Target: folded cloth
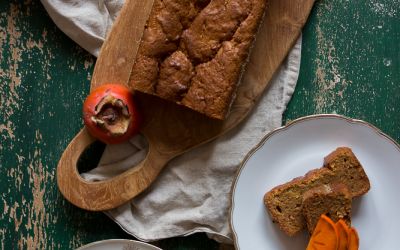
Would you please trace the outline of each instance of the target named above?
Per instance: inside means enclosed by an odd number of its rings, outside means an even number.
[[[229,224],[230,192],[232,183],[239,165],[245,156],[260,140],[265,134],[281,125],[283,113],[293,93],[297,80],[300,66],[301,44],[300,37],[294,47],[274,77],[268,90],[262,96],[247,119],[233,130],[213,141],[192,150],[170,161],[155,182],[143,193],[129,202],[115,209],[105,212],[108,216],[121,226],[125,231],[143,241],[152,241],[170,237],[188,235],[197,232],[205,232],[212,238],[223,243],[232,243],[232,234]],[[56,24],[76,42],[92,54],[97,56],[101,45],[107,32],[122,6],[124,0],[41,0]],[[88,180],[104,180],[119,174],[140,162],[145,157],[147,150],[147,143],[143,136],[139,135],[124,144],[107,146],[97,167],[82,176]]]

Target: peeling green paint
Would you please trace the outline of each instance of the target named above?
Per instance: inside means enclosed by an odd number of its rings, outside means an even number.
[[[95,59],[76,45],[54,25],[38,1],[0,1],[0,215],[0,249],[71,249],[90,242],[110,238],[132,238],[102,213],[85,212],[66,202],[57,189],[55,177],[56,165],[61,154],[72,138],[83,125],[80,118],[81,103],[88,92]],[[317,2],[310,19],[304,30],[301,73],[295,94],[285,115],[286,121],[308,114],[334,112],[366,120],[377,126],[400,142],[400,118],[399,114],[400,100],[400,45],[399,0],[333,1],[322,0]],[[203,234],[160,241],[158,245],[166,249],[218,249],[218,245]]]
[[[363,1],[359,0],[353,1],[344,0],[336,1],[321,1],[316,3],[308,23],[303,32],[304,37],[300,75],[296,91],[285,115],[286,120],[291,120],[304,115],[320,113],[336,113],[368,121],[382,129],[396,140],[400,142],[400,118],[398,114],[400,109],[400,0],[391,1],[373,0]]]

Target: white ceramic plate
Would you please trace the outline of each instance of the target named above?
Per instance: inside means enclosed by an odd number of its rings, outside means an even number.
[[[321,167],[325,156],[340,146],[347,146],[351,148],[363,166],[371,182],[371,189],[366,195],[353,199],[352,225],[357,229],[360,239],[360,250],[383,250],[400,249],[398,244],[400,219],[400,147],[396,142],[368,123],[335,115],[318,115],[301,118],[282,128],[276,130],[266,136],[258,146],[249,153],[242,165],[233,187],[232,196],[231,224],[234,234],[236,248],[242,250],[305,250],[308,239],[306,231],[292,238],[285,235],[272,221],[263,204],[263,197],[266,192],[277,185],[288,181],[295,177],[304,175],[309,170]]]
[[[76,250],[162,250],[162,249],[146,243],[138,241],[122,239],[112,239],[110,240],[106,240],[94,242],[81,247]]]

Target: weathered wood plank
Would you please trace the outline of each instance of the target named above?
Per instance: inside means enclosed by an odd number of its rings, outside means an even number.
[[[309,114],[324,113],[337,113],[351,117],[365,120],[377,126],[400,142],[400,118],[397,114],[400,110],[400,1],[382,1],[372,0],[364,1],[359,0],[355,1],[318,1],[304,31],[302,58],[300,75],[296,91],[286,113],[286,119],[289,120]]]
[[[55,173],[57,163],[63,150],[82,125],[81,118],[81,105],[88,92],[95,59],[76,45],[55,26],[38,1],[17,1],[0,1],[0,184],[1,201],[0,210],[0,249],[72,249],[87,243],[99,240],[113,238],[132,238],[102,213],[91,213],[78,209],[63,199],[56,186]],[[207,239],[204,234],[187,238],[179,238],[159,243],[167,248],[171,245],[181,246],[186,250],[197,246],[203,249],[217,249],[218,245],[213,241]]]
[[[72,206],[61,197],[55,183],[55,168],[62,151],[82,125],[80,118],[81,103],[88,92],[94,58],[79,48],[56,28],[38,1],[0,1],[0,193],[1,197],[0,214],[0,249],[64,249],[73,248],[89,242],[110,238],[130,238],[117,225],[101,213],[89,213]],[[369,121],[400,142],[400,47],[399,1],[383,0],[328,1],[320,0],[315,7],[310,20],[304,31],[304,44],[301,73],[297,89],[285,116],[287,121],[304,115],[325,112],[334,112]],[[166,249],[218,249],[219,245],[202,234],[192,236],[161,241],[157,244]]]
[[[8,1],[0,1],[0,53],[1,57],[0,78],[0,175],[1,191],[0,222],[1,226],[0,233],[1,249],[64,249],[78,246],[85,242],[110,237],[126,237],[118,227],[102,214],[91,214],[83,212],[71,206],[61,198],[55,183],[55,166],[62,151],[73,135],[82,125],[79,118],[82,101],[89,89],[89,81],[95,59],[79,48],[56,28],[38,2]],[[90,228],[96,224],[96,228]]]

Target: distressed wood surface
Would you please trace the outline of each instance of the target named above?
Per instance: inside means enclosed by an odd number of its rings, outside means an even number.
[[[289,120],[306,115],[322,113],[336,113],[367,121],[378,127],[397,141],[400,142],[400,82],[400,0],[386,0],[324,1],[317,1],[307,25],[303,31],[304,36],[300,74],[296,90],[285,114],[285,119]]]
[[[82,101],[89,91],[89,84],[95,59],[78,47],[56,28],[38,1],[0,1],[0,188],[1,194],[0,215],[0,249],[71,249],[90,242],[110,238],[132,238],[102,213],[86,212],[71,205],[63,199],[55,184],[55,170],[57,162],[67,144],[82,126],[80,118]],[[400,45],[399,0],[376,0],[334,1],[320,0],[316,5],[303,34],[302,63],[298,85],[285,115],[285,122],[304,115],[319,113],[337,113],[369,121],[400,142]],[[202,233],[187,237],[165,240],[155,243],[165,249],[230,249],[209,239]]]

